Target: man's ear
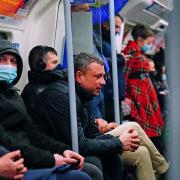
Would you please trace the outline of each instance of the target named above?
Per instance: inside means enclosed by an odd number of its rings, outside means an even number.
[[[81,84],[82,78],[82,72],[81,71],[77,71],[75,75],[76,81],[80,84]]]

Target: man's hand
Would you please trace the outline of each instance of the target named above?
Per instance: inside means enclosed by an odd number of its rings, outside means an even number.
[[[123,150],[127,151],[131,151],[133,152],[138,149],[140,143],[140,139],[138,134],[137,131],[136,132],[133,128],[129,128],[129,129],[123,132],[119,137],[119,138],[123,145]]]
[[[118,125],[117,123],[113,122],[112,122],[108,124],[108,131],[109,131],[116,128]]]
[[[71,164],[76,162],[76,160],[70,158],[66,158],[61,155],[57,154],[54,154],[55,162],[55,166],[61,166],[65,164]]]
[[[73,151],[69,150],[65,150],[63,153],[64,157],[69,158],[74,160],[75,158],[76,162],[75,163],[79,162],[77,165],[78,170],[79,169],[82,169],[84,165],[84,157],[77,153]]]
[[[97,118],[99,119],[95,119],[95,123],[96,123],[100,132],[101,133],[105,133],[117,127],[118,126],[115,122],[107,123],[108,122],[103,119]]]
[[[24,174],[27,170],[26,166],[25,168],[23,163],[24,161],[24,159],[19,157],[21,157],[20,151],[18,151],[20,150],[8,153],[0,158],[0,176],[6,178],[10,179],[14,179],[18,180],[23,179]]]
[[[95,123],[96,123],[100,132],[100,133],[104,133],[108,131],[108,125],[107,121],[106,121],[102,119],[98,118],[99,119],[95,119]]]
[[[65,150],[63,153],[63,156],[58,154],[54,154],[55,162],[55,166],[60,166],[66,164],[72,164],[76,165],[77,169],[82,169],[84,165],[84,157],[83,157],[75,152],[69,150]]]

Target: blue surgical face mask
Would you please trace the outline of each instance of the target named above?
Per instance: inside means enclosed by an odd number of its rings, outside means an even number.
[[[144,44],[143,48],[142,46],[141,49],[144,53],[152,49],[152,45]]]
[[[12,83],[16,78],[17,76],[17,69],[14,67],[10,65],[0,65],[0,81],[4,81],[8,84]]]

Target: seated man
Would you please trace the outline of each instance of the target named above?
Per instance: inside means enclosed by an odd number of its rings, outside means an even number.
[[[61,166],[56,168],[58,168],[58,173],[62,165],[67,166],[62,168],[70,169],[75,163],[77,169],[82,169],[84,162],[84,158],[80,155],[70,150],[69,146],[59,141],[57,141],[41,132],[37,125],[33,123],[31,118],[27,113],[26,109],[22,100],[18,94],[17,89],[13,88],[20,78],[22,71],[22,60],[17,49],[14,48],[12,44],[5,40],[0,40],[0,100],[1,98],[0,105],[0,144],[10,151],[20,150],[24,159],[24,163],[27,168],[51,168],[55,166]],[[74,179],[71,173],[69,178]],[[90,179],[86,175],[86,179]],[[79,162],[77,165],[77,160]],[[95,167],[92,165],[93,169]]]
[[[29,170],[27,172],[27,168],[26,168],[23,163],[25,159],[21,158],[21,154],[19,150],[11,152],[8,152],[4,147],[0,146],[0,155],[5,154],[1,157],[0,158],[0,179],[1,177],[4,179],[18,179],[18,180],[22,179],[26,180],[39,179],[44,179],[44,178],[48,180],[53,179],[59,180],[64,179],[71,180],[75,179],[80,180],[90,180],[87,175],[80,172],[74,170],[66,171],[66,173],[59,173],[62,171],[64,171],[65,172],[66,166],[61,167],[57,167],[49,169],[45,168],[47,169]]]
[[[77,99],[78,133],[80,153],[86,156],[90,155],[94,155],[100,158],[101,160],[104,175],[113,180],[119,180],[121,177],[121,167],[118,155],[122,150],[126,150],[135,151],[139,145],[139,138],[136,132],[131,128],[127,129],[120,137],[115,137],[108,135],[102,135],[99,131],[95,124],[91,122],[87,115],[87,112],[84,103],[93,97],[93,95],[98,95],[105,82],[103,77],[104,75],[104,68],[103,61],[95,56],[85,54],[81,54],[77,56],[79,60],[75,62],[76,95]],[[22,92],[22,96],[27,105],[31,101],[31,110],[29,111],[33,118],[35,120],[39,123],[41,128],[48,134],[57,139],[60,139],[71,146],[70,118],[69,93],[67,77],[67,71],[54,70],[55,67],[53,58],[49,58],[50,55],[54,54],[49,47],[44,47],[44,53],[42,58],[42,47],[37,46],[30,51],[29,58],[29,63],[31,71],[29,73],[29,83]],[[37,87],[41,84],[48,85],[35,99],[32,91],[36,85]],[[43,65],[40,70],[39,64],[45,64]],[[82,65],[78,62],[82,60]],[[34,103],[30,100],[34,98]],[[95,68],[92,75],[92,69]]]

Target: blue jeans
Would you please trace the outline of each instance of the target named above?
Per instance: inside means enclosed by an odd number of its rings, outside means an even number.
[[[72,169],[71,165],[64,165],[62,166],[51,168],[44,169],[30,170],[25,174],[24,179],[25,180],[92,180],[87,174],[81,171],[77,170],[72,170]]]

